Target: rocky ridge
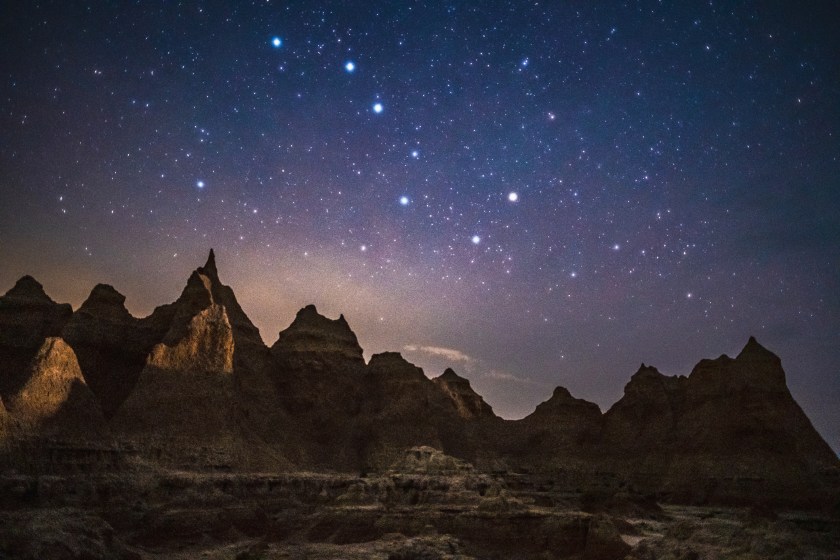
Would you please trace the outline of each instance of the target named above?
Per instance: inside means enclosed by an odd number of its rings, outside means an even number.
[[[305,306],[269,349],[238,303],[232,289],[221,283],[212,250],[206,263],[191,274],[179,299],[138,320],[125,309],[124,297],[111,286],[97,285],[78,311],[52,301],[34,279],[25,276],[0,299],[0,434],[7,450],[19,445],[38,452],[40,437],[60,437],[65,450],[84,440],[100,442],[87,464],[96,468],[96,457],[128,454],[135,463],[188,469],[237,471],[331,469],[346,472],[385,472],[411,449],[426,446],[487,471],[543,473],[572,491],[621,489],[687,503],[750,503],[759,494],[769,503],[812,506],[840,500],[840,464],[789,393],[780,359],[751,338],[738,357],[701,361],[687,377],[668,377],[643,364],[628,382],[623,397],[606,412],[560,388],[528,417],[514,422],[499,419],[465,379],[449,369],[434,380],[396,353],[375,354],[366,364],[358,340],[343,316],[333,320],[320,315],[314,306]],[[63,454],[51,446],[46,468],[61,471]],[[15,454],[10,452],[2,464],[13,467]]]

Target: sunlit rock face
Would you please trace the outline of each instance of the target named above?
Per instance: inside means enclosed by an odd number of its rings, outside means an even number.
[[[232,460],[236,428],[236,402],[233,379],[235,346],[233,330],[225,306],[217,303],[213,294],[214,268],[208,275],[206,267],[193,272],[178,300],[163,312],[157,309],[152,318],[160,324],[165,316],[169,321],[169,327],[159,343],[152,348],[132,392],[117,410],[113,419],[114,430],[120,435],[164,450],[164,454],[173,461],[179,461],[199,447],[210,449],[226,463]]]
[[[44,340],[28,369],[26,382],[20,390],[9,399],[8,414],[13,419],[18,437],[25,437],[29,435],[74,437],[81,439],[99,439],[107,430],[105,419],[92,392],[86,385],[73,350],[60,338],[50,338]]]

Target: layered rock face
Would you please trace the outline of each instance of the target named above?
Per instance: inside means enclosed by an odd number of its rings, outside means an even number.
[[[98,284],[78,311],[52,301],[35,280],[25,276],[0,301],[0,443],[38,441],[45,437],[67,442],[118,441],[118,447],[89,449],[88,457],[130,449],[147,464],[199,470],[216,469],[249,471],[297,469],[382,472],[420,452],[421,463],[441,452],[484,470],[541,473],[571,490],[612,487],[688,502],[746,502],[759,493],[769,502],[810,505],[840,498],[840,464],[788,392],[780,359],[751,339],[739,356],[700,361],[688,377],[668,377],[643,364],[626,385],[623,398],[604,414],[592,403],[576,398],[561,386],[529,416],[516,422],[499,419],[465,379],[449,369],[434,380],[396,353],[375,354],[366,365],[359,342],[344,317],[327,319],[313,306],[304,307],[269,349],[237,302],[232,290],[220,282],[212,250],[206,264],[193,272],[179,298],[142,319],[133,318],[124,307],[125,298],[112,287]],[[31,448],[18,446],[20,457]]]
[[[472,459],[474,449],[453,400],[424,374],[423,370],[404,360],[400,354],[395,352],[385,352],[371,357],[364,383],[366,396],[360,420],[359,435],[366,467],[378,470],[388,467],[402,455],[402,450],[419,445],[431,446],[450,454]]]
[[[284,457],[269,457],[276,454],[269,449],[274,440],[267,436],[265,423],[277,420],[279,416],[272,410],[276,397],[269,375],[269,357],[257,330],[243,313],[229,287],[222,285],[218,276],[212,250],[207,263],[192,273],[181,295],[175,303],[157,308],[149,317],[140,321],[141,332],[150,337],[157,337],[159,342],[151,348],[133,389],[115,413],[111,423],[116,433],[132,441],[142,449],[153,449],[155,456],[166,463],[185,467],[228,469],[247,466],[275,468],[279,465],[288,466]]]
[[[603,421],[600,409],[596,404],[574,397],[564,387],[557,387],[550,399],[538,405],[534,412],[520,421],[506,423],[501,432],[504,436],[501,441],[500,455],[509,459],[512,465],[518,465],[529,469],[546,470],[560,469],[582,471],[593,471],[593,457],[596,453],[600,440]]]
[[[188,438],[207,436],[213,437],[225,431],[232,416],[233,398],[233,338],[229,322],[223,306],[211,305],[190,319],[182,338],[172,345],[161,343],[154,347],[132,393],[116,413],[113,422],[123,433],[160,434],[178,435]]]
[[[769,501],[788,500],[806,505],[820,499],[819,494],[826,489],[821,481],[831,480],[838,464],[837,457],[816,431],[788,391],[780,359],[751,338],[735,360],[724,355],[714,360],[701,360],[688,377],[667,377],[650,367],[642,366],[625,388],[625,395],[604,416],[604,439],[601,445],[605,468],[631,479],[641,488],[670,492],[683,501],[717,501],[725,497],[732,501],[752,502],[758,492]]]
[[[46,338],[29,367],[26,384],[9,399],[8,413],[16,422],[15,428],[23,435],[50,436],[58,435],[83,439],[100,439],[107,430],[106,423],[95,397],[86,384],[73,351],[61,338]]]
[[[356,441],[355,418],[359,415],[364,397],[363,379],[365,366],[362,349],[344,317],[333,320],[319,314],[314,305],[308,305],[299,311],[290,326],[279,333],[277,341],[271,346],[272,376],[276,387],[277,401],[282,411],[292,418],[296,440],[287,442],[297,462],[311,465],[316,468],[335,467],[350,470],[359,468],[360,454]]]
[[[447,368],[442,375],[432,380],[454,403],[459,414],[462,418],[471,420],[476,419],[495,418],[492,407],[485,402],[481,396],[472,389],[469,380],[459,376],[451,368]]]
[[[332,366],[344,366],[349,369],[354,367],[359,368],[364,366],[363,351],[343,315],[336,320],[332,320],[320,315],[314,305],[308,305],[298,312],[292,324],[278,335],[278,339],[271,349],[272,355],[279,360],[285,360],[292,367],[304,366],[311,371],[323,370]]]

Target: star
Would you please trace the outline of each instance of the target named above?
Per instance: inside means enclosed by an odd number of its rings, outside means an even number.
[[[373,111],[378,114],[382,113],[384,109],[383,105],[378,102],[373,105]]]
[[[199,180],[196,182],[196,186],[200,189],[202,189],[205,187],[205,183],[203,180]]]
[[[275,36],[271,41],[271,45],[272,44],[274,48],[278,48],[282,46],[282,39],[278,37]]]
[[[404,195],[399,198],[399,203],[403,206],[407,206],[410,202],[410,200],[408,196],[407,196]]]
[[[419,158],[419,151],[415,150],[411,152],[411,154],[412,158],[417,159]]]
[[[507,197],[510,202],[517,202],[519,198],[519,197],[518,193],[514,192],[510,192]]]
[[[348,61],[344,66],[345,70],[349,73],[353,73],[355,71],[356,67],[355,63],[352,61]]]
[[[480,243],[481,241],[481,237],[478,235],[473,235],[471,238],[471,242],[476,245]]]

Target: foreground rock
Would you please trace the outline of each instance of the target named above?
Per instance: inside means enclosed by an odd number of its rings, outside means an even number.
[[[516,492],[503,477],[459,473],[446,475],[396,473],[364,477],[307,473],[265,474],[199,474],[180,471],[124,475],[107,474],[60,477],[0,476],[0,554],[15,558],[130,558],[135,559],[246,558],[375,558],[588,559],[597,560],[685,558],[772,558],[830,560],[840,548],[840,520],[811,513],[724,508],[665,506],[656,517],[584,512],[567,493],[543,488]],[[553,507],[536,505],[551,500]]]

